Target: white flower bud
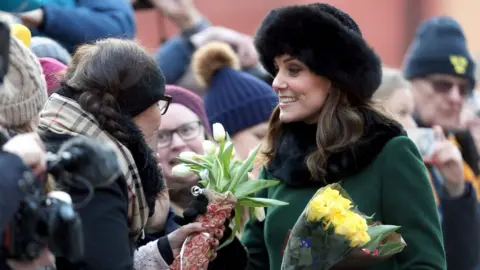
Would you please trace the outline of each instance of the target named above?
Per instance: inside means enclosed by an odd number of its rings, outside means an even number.
[[[186,151],[181,153],[180,152],[179,158],[189,160],[196,160],[194,159],[198,158],[198,154],[194,153],[196,152],[190,151]]]
[[[208,180],[209,178],[209,171],[206,169],[205,169],[200,172],[200,176],[201,180]]]
[[[184,177],[189,175],[191,171],[189,167],[187,165],[183,164],[178,164],[172,168],[172,175],[179,177]]]
[[[206,140],[202,142],[203,149],[205,154],[212,155],[214,155],[216,153],[217,147],[214,143],[208,140]]]
[[[222,142],[224,141],[226,137],[226,133],[224,128],[222,124],[218,123],[214,123],[216,124],[213,124],[213,135],[214,139],[218,142]]]
[[[255,216],[257,220],[261,222],[265,220],[265,212],[263,207],[255,207],[254,210],[254,216]]]

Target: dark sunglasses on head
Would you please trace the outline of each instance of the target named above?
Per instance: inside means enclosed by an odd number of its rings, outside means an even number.
[[[426,79],[432,86],[435,91],[439,93],[446,94],[450,93],[454,86],[458,86],[459,92],[462,97],[466,97],[470,95],[471,94],[473,89],[472,89],[471,85],[467,82],[463,83],[457,83],[444,79],[430,78],[426,78]]]
[[[168,110],[170,104],[172,100],[172,97],[168,95],[165,95],[160,99],[161,100],[157,103],[162,115],[166,113]]]

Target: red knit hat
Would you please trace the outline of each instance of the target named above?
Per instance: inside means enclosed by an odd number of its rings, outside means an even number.
[[[39,58],[40,63],[42,67],[45,79],[47,83],[47,87],[48,95],[49,96],[54,92],[55,92],[60,85],[59,84],[59,79],[63,73],[67,70],[67,66],[64,64],[56,60],[56,59],[46,57],[44,58]]]
[[[188,108],[196,114],[200,119],[202,123],[207,134],[211,135],[211,126],[206,115],[206,114],[202,98],[193,92],[184,88],[178,86],[172,85],[166,85],[166,95],[172,96],[172,104],[176,103],[184,106]]]

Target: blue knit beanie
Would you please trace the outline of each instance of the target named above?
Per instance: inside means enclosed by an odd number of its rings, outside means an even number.
[[[475,85],[475,64],[468,50],[464,33],[461,27],[453,18],[442,16],[438,17],[434,17],[422,23],[417,29],[414,40],[408,50],[404,62],[404,76],[408,79],[425,76],[436,73],[441,74],[448,74],[463,77],[469,80],[473,89]]]
[[[278,97],[271,86],[259,79],[245,72],[239,71],[240,67],[239,59],[231,47],[227,44],[220,42],[212,42],[200,48],[195,52],[192,62],[192,67],[198,82],[207,90],[204,96],[204,103],[208,119],[211,124],[217,123],[221,123],[229,134],[232,136],[240,131],[264,122],[268,121],[274,109],[278,103]]]

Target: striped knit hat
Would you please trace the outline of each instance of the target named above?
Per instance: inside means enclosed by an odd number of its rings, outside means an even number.
[[[47,99],[47,89],[45,80],[42,73],[42,67],[37,59],[30,49],[25,46],[23,42],[18,39],[14,36],[10,37],[10,46],[8,72],[4,79],[4,83],[0,88],[0,124],[9,127],[17,127],[31,122],[39,114]]]

